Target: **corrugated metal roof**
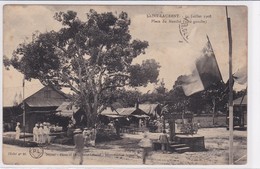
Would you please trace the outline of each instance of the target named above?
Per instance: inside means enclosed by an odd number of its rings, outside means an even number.
[[[17,102],[19,105],[22,101],[23,95],[23,88],[21,87],[14,87],[8,88],[8,87],[3,89],[3,106],[5,107],[14,106],[14,101],[18,101]],[[27,85],[29,86],[25,86],[24,90],[25,90],[24,94],[25,94],[24,98],[27,98],[39,90],[40,86],[42,89],[42,86],[32,85]]]
[[[234,105],[238,105],[243,104],[241,105],[247,105],[247,95],[245,95],[244,98],[242,97],[238,98],[235,100],[233,102]],[[240,102],[242,101],[242,103]],[[242,100],[243,99],[243,102]]]
[[[111,108],[107,108],[103,111],[102,111],[101,115],[115,115],[128,116],[132,114],[136,109],[135,107],[132,107],[128,108],[119,108],[113,111],[112,112]]]
[[[121,108],[117,109],[117,111],[120,115],[124,116],[128,116],[132,114],[132,113],[136,111],[136,108],[134,107],[131,107],[127,108]]]
[[[59,112],[55,114],[68,117],[72,117],[73,113],[76,113],[80,108],[72,104],[74,103],[71,102],[64,102],[55,110]]]
[[[142,115],[132,115],[138,118],[146,118],[150,116],[144,114]]]
[[[118,113],[114,110],[113,112],[112,109],[109,107],[108,107],[100,113],[102,114],[100,115],[118,115]]]
[[[139,107],[139,109],[136,109],[136,107],[120,108],[117,109],[113,111],[112,112],[111,108],[107,108],[103,111],[102,111],[101,115],[117,115],[124,116],[137,115],[141,117],[143,113],[144,117],[148,116],[145,114],[155,114],[155,110],[158,105],[159,104],[140,104]]]
[[[63,99],[49,98],[34,98],[32,99],[27,99],[26,102],[30,107],[57,107],[61,105],[64,101]]]
[[[148,114],[153,114],[154,116],[156,112],[155,111],[156,107],[160,104],[139,104],[139,109],[143,110],[144,112]]]
[[[105,116],[113,118],[120,118],[124,116],[116,115],[105,115]]]

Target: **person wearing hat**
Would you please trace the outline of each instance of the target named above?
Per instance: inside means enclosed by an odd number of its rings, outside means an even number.
[[[90,130],[88,128],[84,128],[83,132],[84,142],[85,145],[88,145],[90,140]]]
[[[84,143],[84,139],[81,129],[77,129],[72,133],[74,133],[73,140],[74,138],[75,150],[75,151],[73,155],[73,162],[78,154],[80,156],[80,160],[79,164],[82,165],[83,161],[83,157]]]
[[[20,132],[21,134],[20,124],[21,123],[17,122],[17,125],[15,129],[16,130],[16,134],[15,139],[18,139],[16,140],[20,139]]]
[[[39,133],[39,139],[38,143],[42,144],[43,142],[44,144],[43,136],[44,132],[43,131],[43,124],[41,123],[38,131]]]
[[[39,139],[39,130],[38,126],[40,126],[36,123],[34,128],[33,129],[33,141],[37,143],[38,143]]]
[[[43,143],[48,143],[49,145],[50,141],[50,135],[49,137],[50,132],[49,127],[48,128],[47,123],[44,122],[43,126],[44,124],[43,131]]]

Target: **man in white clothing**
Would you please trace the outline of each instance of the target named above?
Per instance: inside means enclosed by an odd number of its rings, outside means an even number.
[[[49,134],[50,134],[49,127],[48,129],[47,123],[44,123],[43,134],[44,132],[43,137],[43,143],[48,143],[49,145],[50,141]]]
[[[33,129],[33,141],[37,143],[39,142],[39,130],[38,126],[40,126],[36,123],[34,128]]]
[[[17,125],[15,129],[16,130],[16,134],[15,139],[18,139],[16,140],[20,139],[20,132],[21,134],[20,124],[21,123],[17,122]]]
[[[39,131],[38,129],[39,135],[39,142],[38,143],[42,144],[44,140],[43,139],[43,124],[40,124]]]

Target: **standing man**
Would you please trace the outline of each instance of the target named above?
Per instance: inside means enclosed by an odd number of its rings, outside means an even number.
[[[44,140],[44,143],[48,143],[49,144],[50,143],[50,139],[49,135],[50,133],[49,129],[46,122],[45,124],[44,122],[43,134],[44,132],[44,138],[43,136]]]
[[[143,149],[142,156],[143,164],[147,163],[146,162],[147,157],[151,154],[150,153],[152,146],[152,142],[150,138],[148,138],[148,135],[146,131],[145,130],[143,137],[140,141],[138,145]]]
[[[95,127],[91,129],[91,144],[94,148],[95,147],[96,141],[96,128]]]
[[[38,124],[36,123],[34,128],[33,129],[33,141],[37,143],[39,142],[39,131]]]
[[[17,125],[15,129],[16,130],[16,134],[15,138],[16,140],[20,139],[20,132],[21,134],[20,124],[21,123],[17,122]]]
[[[44,135],[43,130],[43,125],[41,122],[38,132],[39,136],[38,134],[39,139],[38,143],[42,144],[44,142],[43,133]]]
[[[120,125],[118,119],[116,119],[114,123],[114,125],[116,129],[116,133],[119,138],[120,136]]]
[[[80,157],[80,161],[79,164],[82,165],[83,161],[83,157],[84,143],[84,139],[81,129],[76,129],[74,132],[74,137],[75,151],[73,155],[73,161],[74,161],[77,155],[78,153]]]

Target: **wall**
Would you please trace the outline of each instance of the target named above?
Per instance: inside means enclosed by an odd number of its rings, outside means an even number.
[[[219,115],[216,117],[215,118],[215,125],[213,125],[213,119],[212,114],[203,114],[205,115],[195,116],[194,115],[193,122],[198,122],[200,123],[200,127],[202,128],[211,127],[225,127],[227,126],[226,121],[226,116],[224,115]]]

